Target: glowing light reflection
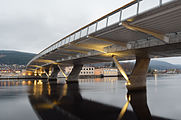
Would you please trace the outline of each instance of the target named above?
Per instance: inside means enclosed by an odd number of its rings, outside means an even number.
[[[119,115],[117,120],[121,120],[125,113],[128,107],[129,103],[131,100],[131,95],[130,95],[126,97],[127,99],[127,101],[123,107]]]

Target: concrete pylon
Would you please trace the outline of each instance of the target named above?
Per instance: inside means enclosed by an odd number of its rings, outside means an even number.
[[[71,72],[68,77],[67,82],[68,83],[78,83],[78,78],[79,74],[82,69],[83,65],[81,64],[78,64],[74,65],[74,66]]]
[[[51,70],[51,76],[50,74],[49,79],[57,79],[57,76],[60,71],[58,67],[57,66],[53,66]]]
[[[150,61],[150,58],[146,58],[136,57],[136,63],[130,77],[129,78],[131,84],[129,85],[127,85],[127,89],[130,90],[142,90],[146,89],[146,77]]]

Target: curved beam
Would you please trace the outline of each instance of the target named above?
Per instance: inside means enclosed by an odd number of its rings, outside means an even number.
[[[166,36],[166,35],[152,31],[147,29],[135,26],[130,25],[126,22],[122,22],[122,25],[126,28],[131,30],[136,31],[142,32],[153,36],[161,40],[166,43],[169,43],[169,37]]]
[[[123,47],[127,47],[127,44],[125,43],[113,40],[106,39],[92,36],[88,36],[88,38],[90,38],[102,41],[110,42],[114,44],[117,44]]]

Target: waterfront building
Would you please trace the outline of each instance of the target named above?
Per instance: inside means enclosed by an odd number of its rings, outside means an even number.
[[[94,73],[95,67],[84,66],[83,68],[82,66],[82,69],[79,74],[80,75],[94,75]],[[65,69],[65,73],[68,75],[72,70],[73,66],[69,67],[66,67]]]
[[[96,73],[94,75],[100,76],[98,75],[107,76],[118,76],[118,69],[116,68],[97,68],[99,69],[95,69],[94,73]]]
[[[118,76],[118,69],[116,68],[102,68],[103,74],[103,76]]]

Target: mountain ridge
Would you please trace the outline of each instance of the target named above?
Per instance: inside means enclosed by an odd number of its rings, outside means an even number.
[[[0,64],[5,64],[10,65],[12,64],[25,65],[29,62],[28,61],[32,59],[36,54],[24,52],[9,50],[0,50]]]

